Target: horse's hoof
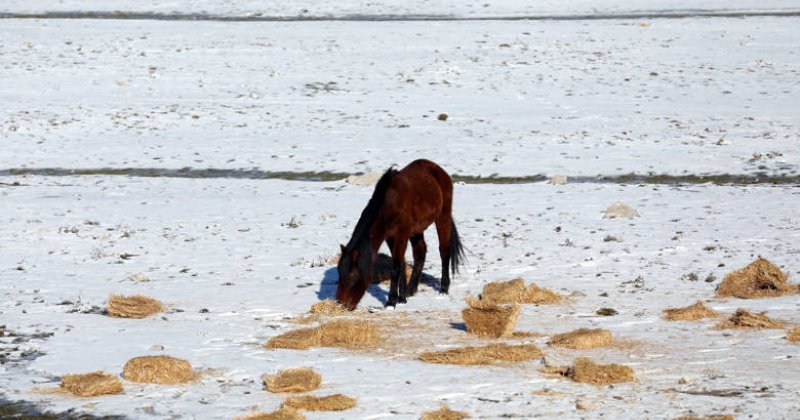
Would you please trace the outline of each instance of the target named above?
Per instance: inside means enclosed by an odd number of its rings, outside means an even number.
[[[387,311],[394,311],[396,309],[395,306],[393,306],[387,305],[384,309]]]

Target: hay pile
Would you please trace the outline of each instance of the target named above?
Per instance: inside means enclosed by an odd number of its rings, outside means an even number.
[[[729,318],[716,326],[717,329],[745,328],[754,329],[775,329],[784,327],[781,321],[771,319],[764,314],[766,313],[756,314],[752,313],[744,309],[740,308]]]
[[[86,374],[72,374],[63,376],[60,387],[64,390],[76,396],[87,397],[103,395],[119,394],[123,392],[122,384],[116,376],[100,371]]]
[[[663,310],[665,319],[672,321],[693,321],[705,318],[719,317],[719,313],[707,307],[700,301],[699,301],[694,304],[683,308],[671,308]]]
[[[155,299],[140,295],[129,296],[117,295],[113,294],[109,296],[107,306],[107,312],[111,317],[130,318],[145,318],[159,312],[163,311],[164,308],[161,302]]]
[[[270,413],[256,413],[241,417],[236,418],[235,420],[305,420],[306,418],[303,414],[292,408],[285,407]]]
[[[349,313],[349,311],[343,306],[337,302],[331,299],[326,299],[312,305],[309,314],[330,315],[337,315]]]
[[[567,333],[559,334],[552,336],[547,345],[554,347],[560,347],[572,349],[590,349],[604,347],[611,345],[612,341],[612,335],[610,331],[603,329],[590,329],[582,328]]]
[[[422,413],[421,420],[459,420],[464,419],[469,417],[468,413],[451,410],[447,405],[442,405],[439,409],[435,411],[431,411]]]
[[[275,375],[266,375],[263,377],[267,390],[274,393],[283,392],[307,392],[318,388],[321,384],[322,377],[311,368],[303,367],[292,367],[284,370]]]
[[[123,375],[125,379],[133,382],[163,384],[174,384],[191,382],[198,377],[193,370],[191,365],[188,361],[168,356],[144,356],[134,358],[128,361],[124,366]]]
[[[793,294],[797,294],[800,290],[797,285],[789,284],[786,275],[776,266],[764,258],[759,258],[747,266],[726,275],[716,291],[718,297],[734,297],[747,299],[752,298],[775,297]]]
[[[308,328],[290,331],[281,335],[273,337],[268,341],[266,346],[271,349],[305,349],[316,346],[329,347],[358,348],[368,348],[377,344],[380,339],[379,330],[371,323],[363,320],[351,319],[342,319],[325,323],[315,328]]]
[[[489,283],[484,286],[481,296],[481,300],[486,303],[498,305],[505,304],[547,304],[556,303],[564,298],[557,293],[550,290],[541,288],[533,283],[526,287],[524,280],[521,277],[510,281]]]
[[[283,406],[294,409],[312,411],[340,411],[349,409],[356,406],[357,400],[341,394],[336,394],[323,397],[308,396],[290,397],[284,401]]]
[[[520,312],[519,305],[515,304],[502,306],[484,303],[475,299],[467,299],[468,307],[463,310],[462,314],[468,333],[483,337],[493,338],[508,337],[512,335]]]
[[[552,368],[545,371],[549,373],[556,373],[566,377],[575,382],[586,383],[594,385],[602,385],[634,381],[636,380],[633,369],[627,366],[616,364],[599,365],[587,358],[582,357],[574,360],[572,366],[567,366]]]
[[[484,365],[502,362],[516,362],[534,359],[542,356],[541,350],[533,344],[512,345],[504,344],[492,344],[487,346],[458,348],[442,351],[437,351],[427,352],[420,354],[419,358],[422,362],[441,364],[472,365]]]
[[[787,333],[787,340],[793,343],[800,343],[800,326],[796,326]]]

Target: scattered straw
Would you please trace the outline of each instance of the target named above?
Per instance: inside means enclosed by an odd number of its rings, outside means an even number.
[[[173,384],[189,382],[195,380],[197,376],[194,372],[191,365],[188,361],[168,356],[145,356],[133,358],[125,364],[123,372],[123,377],[127,380],[134,382],[164,384]]]
[[[242,417],[235,418],[235,420],[305,420],[306,418],[303,414],[292,408],[285,407],[270,413],[255,413]]]
[[[717,329],[743,328],[756,329],[775,329],[783,327],[783,323],[780,321],[772,319],[766,316],[765,313],[755,314],[744,309],[740,308],[729,318],[716,326]]]
[[[110,316],[124,318],[144,318],[150,316],[163,310],[163,306],[161,302],[152,298],[140,295],[129,296],[115,295],[113,294],[108,297],[107,311]]]
[[[458,411],[454,411],[445,405],[441,405],[439,409],[435,411],[431,411],[422,413],[421,420],[459,420],[464,419],[470,417],[467,413]]]
[[[309,396],[289,397],[284,402],[282,406],[301,410],[314,411],[340,411],[349,409],[356,406],[357,400],[341,394],[335,394],[330,396],[320,397]]]
[[[286,369],[275,375],[271,375],[265,376],[265,382],[267,390],[274,393],[281,392],[307,392],[315,389],[319,387],[321,383],[321,376],[311,368],[303,367],[295,367]]]
[[[294,330],[272,338],[267,342],[267,347],[273,349],[305,349],[316,346],[329,347],[358,348],[370,348],[377,344],[380,338],[378,329],[371,323],[363,320],[353,319],[341,319],[325,323],[316,328],[310,328]]]
[[[71,374],[62,376],[61,388],[76,396],[87,397],[103,395],[118,394],[123,392],[122,384],[116,376],[100,371],[86,374]]]
[[[508,281],[488,283],[484,287],[481,296],[481,300],[489,304],[547,304],[556,303],[564,298],[557,293],[549,290],[541,288],[532,283],[526,287],[523,278],[519,278]]]
[[[293,330],[283,334],[273,337],[269,339],[266,346],[271,349],[307,349],[320,343],[320,332],[318,328],[306,328],[304,329]]]
[[[541,350],[533,344],[514,345],[502,344],[492,344],[487,346],[458,348],[442,351],[427,352],[420,354],[419,359],[424,362],[442,364],[471,365],[484,365],[502,362],[516,362],[534,359],[542,356]]]
[[[576,382],[592,384],[593,385],[602,385],[634,381],[635,378],[633,369],[627,366],[616,364],[599,365],[586,358],[576,358],[571,366],[567,366],[548,369],[547,372],[560,374]]]
[[[797,285],[789,284],[786,275],[776,266],[764,258],[760,258],[743,268],[727,274],[717,289],[716,294],[720,297],[754,298],[773,297],[795,294],[800,290]]]
[[[330,299],[326,299],[312,305],[310,311],[311,314],[329,315],[335,315],[344,314],[349,312],[346,308],[335,301]]]
[[[603,329],[590,329],[582,328],[567,333],[559,334],[552,336],[547,345],[554,347],[560,347],[574,349],[590,349],[604,347],[611,345],[612,341],[612,335],[610,331]]]
[[[693,321],[705,318],[719,317],[719,313],[707,307],[700,301],[696,302],[696,303],[686,307],[678,308],[671,308],[663,310],[665,319],[672,321]]]
[[[787,340],[793,343],[800,343],[800,326],[797,326],[787,332]]]
[[[462,311],[462,316],[465,322],[468,333],[483,337],[497,338],[504,337],[508,337],[513,334],[516,322],[520,312],[519,304],[501,306],[483,303],[474,298],[466,300],[470,306]]]

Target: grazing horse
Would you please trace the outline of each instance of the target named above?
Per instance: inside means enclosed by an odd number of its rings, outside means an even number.
[[[441,293],[448,294],[450,279],[450,271],[455,274],[464,257],[464,251],[451,214],[452,206],[453,183],[449,175],[438,165],[428,160],[415,160],[399,171],[393,168],[388,169],[377,183],[374,192],[356,225],[352,236],[347,245],[341,245],[341,256],[337,267],[339,279],[336,297],[338,302],[351,310],[355,308],[372,282],[373,265],[381,245],[385,240],[392,254],[392,275],[387,307],[394,307],[398,303],[405,303],[407,297],[416,294],[427,250],[423,234],[427,227],[435,223],[439,241],[439,251],[442,263]],[[405,267],[405,254],[409,240],[412,248],[414,262],[411,277],[407,283]]]

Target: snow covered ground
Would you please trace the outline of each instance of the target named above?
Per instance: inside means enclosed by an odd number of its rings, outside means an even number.
[[[477,417],[668,418],[689,413],[789,419],[800,409],[798,347],[784,340],[785,330],[712,330],[715,321],[666,322],[660,311],[709,298],[708,306],[727,314],[740,306],[799,324],[797,297],[752,300],[714,299],[714,288],[725,274],[763,255],[782,267],[794,282],[800,273],[800,193],[795,185],[648,185],[601,183],[456,184],[454,213],[469,259],[444,298],[429,286],[397,310],[364,315],[391,326],[407,318],[409,326],[395,332],[408,346],[387,343],[376,352],[268,350],[262,346],[270,337],[297,327],[288,321],[334,291],[337,274],[327,262],[347,239],[372,190],[340,181],[151,178],[116,176],[13,176],[14,169],[199,168],[348,173],[376,171],[423,156],[435,160],[452,173],[473,176],[668,174],[798,175],[800,128],[797,99],[800,62],[800,17],[766,17],[536,21],[392,21],[249,22],[80,19],[0,19],[0,324],[20,337],[0,337],[0,399],[30,401],[57,412],[69,409],[137,418],[231,418],[255,409],[273,411],[284,397],[261,390],[260,375],[295,365],[311,366],[323,375],[324,393],[340,392],[359,399],[358,407],[342,413],[309,413],[309,418],[413,418],[444,403]],[[219,16],[449,15],[466,17],[687,12],[692,10],[785,11],[800,9],[796,2],[615,1],[457,3],[429,2],[108,2],[2,2],[0,13],[96,12],[151,13],[207,13]],[[540,372],[540,360],[508,366],[470,367],[422,364],[414,354],[453,345],[479,343],[458,327],[464,296],[478,294],[485,282],[520,277],[571,296],[565,304],[524,307],[517,330],[533,332],[549,363],[567,363],[581,354],[634,367],[639,382],[598,388],[548,377]],[[119,374],[128,358],[161,353],[190,360],[203,374],[198,383],[178,386],[125,384],[125,395],[79,399],[41,392],[58,384],[60,375],[101,370]],[[99,313],[111,293],[150,295],[168,304],[166,313],[143,320],[114,319]],[[598,351],[553,350],[546,346],[548,336],[580,327],[609,328],[623,344]],[[630,204],[642,215],[633,219],[602,220],[602,211],[617,200]],[[361,309],[383,306],[386,290],[375,285],[361,302]],[[433,250],[424,271],[438,278],[441,268]],[[602,306],[616,309],[617,316],[594,315]],[[436,234],[428,234],[428,249],[436,250]]]

